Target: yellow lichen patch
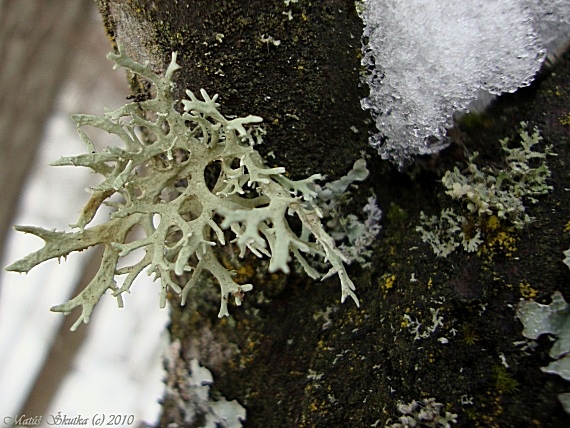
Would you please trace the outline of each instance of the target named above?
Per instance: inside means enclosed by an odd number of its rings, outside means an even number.
[[[565,225],[563,231],[566,233],[570,232],[570,221],[568,221]]]
[[[386,297],[387,293],[394,288],[395,283],[396,279],[396,275],[395,274],[385,273],[380,279],[380,287],[383,292],[385,297]]]
[[[385,283],[384,288],[387,290],[389,290],[393,288],[395,280],[396,280],[396,275],[392,275],[385,279]]]
[[[244,264],[240,266],[235,270],[235,281],[239,283],[244,282],[246,282],[254,277],[255,273],[255,271],[254,267],[250,264]]]
[[[495,215],[491,215],[493,216],[489,216],[485,223],[485,227],[487,231],[496,231],[500,228],[501,224],[499,218]]]
[[[318,406],[317,402],[314,401],[309,404],[309,411],[314,412],[318,411],[319,409],[319,404]]]
[[[536,298],[537,294],[538,294],[537,290],[532,287],[529,283],[525,282],[521,282],[520,284],[519,282],[519,290],[521,295],[524,299],[528,300]]]
[[[517,237],[512,235],[507,231],[501,230],[494,234],[492,234],[484,245],[480,247],[479,254],[486,254],[492,259],[495,254],[502,254],[507,257],[512,257],[517,250]]]

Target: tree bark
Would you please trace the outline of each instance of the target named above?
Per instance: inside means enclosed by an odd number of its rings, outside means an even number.
[[[171,385],[183,385],[193,357],[214,372],[215,390],[247,407],[247,427],[286,426],[381,426],[398,418],[397,403],[436,397],[451,412],[460,413],[461,424],[531,423],[535,419],[554,426],[568,420],[557,403],[555,395],[563,390],[562,382],[546,385],[537,360],[525,359],[512,343],[520,338],[520,327],[514,317],[514,303],[522,296],[517,284],[530,282],[546,300],[567,273],[559,262],[564,245],[551,231],[541,247],[532,246],[545,230],[562,232],[566,219],[546,213],[551,208],[570,213],[568,197],[558,190],[535,210],[541,220],[522,235],[506,228],[504,232],[519,244],[515,259],[502,247],[481,255],[461,253],[447,259],[437,259],[414,231],[422,210],[436,215],[447,202],[437,180],[445,169],[465,160],[461,149],[480,150],[484,159],[497,159],[501,155],[497,139],[513,135],[521,119],[541,123],[545,139],[568,142],[568,131],[557,122],[567,91],[555,98],[551,89],[569,82],[568,62],[561,62],[557,74],[537,83],[531,88],[500,100],[489,112],[466,121],[450,132],[452,149],[423,161],[408,175],[400,174],[373,155],[368,162],[372,178],[353,192],[350,206],[357,214],[373,191],[385,211],[384,230],[372,249],[371,263],[349,269],[362,304],[359,309],[351,302],[341,305],[335,279],[317,283],[301,275],[267,274],[265,263],[246,257],[237,271],[238,281],[251,282],[255,287],[241,308],[232,308],[230,319],[217,320],[217,302],[199,289],[185,308],[179,307],[177,296],[172,296],[170,339],[182,345],[167,376]],[[265,0],[242,0],[177,2],[98,0],[108,34],[138,61],[148,61],[158,72],[163,70],[175,50],[183,70],[176,76],[178,91],[206,89],[210,95],[218,92],[223,114],[263,116],[267,132],[260,150],[269,162],[285,167],[294,178],[322,172],[332,179],[343,176],[368,147],[369,116],[359,105],[366,90],[359,85],[361,24],[353,1],[337,0],[286,2]],[[188,426],[183,388],[171,387],[165,396],[160,426]],[[514,363],[510,369],[521,386],[518,392],[501,390],[495,373],[501,369],[501,354]],[[436,334],[415,341],[406,317],[430,327],[440,315],[443,321]],[[561,171],[569,153],[566,145],[555,146],[558,154],[552,169]],[[567,174],[559,174],[555,189],[570,188]],[[132,81],[133,91],[144,90],[140,82]],[[538,404],[532,394],[547,396]],[[470,397],[474,404],[461,404]],[[533,261],[521,266],[518,260]]]
[[[218,93],[224,114],[255,114],[263,117],[268,134],[260,150],[275,154],[275,163],[285,166],[293,176],[304,176],[317,169],[336,178],[345,173],[366,147],[367,114],[359,108],[362,92],[358,80],[361,24],[351,1],[328,0],[307,6],[292,3],[287,8],[283,3],[264,0],[214,2],[207,0],[161,4],[143,1],[128,3],[110,0],[99,2],[109,34],[137,60],[147,61],[158,70],[164,69],[173,51],[177,51],[182,71],[175,76],[180,96],[184,96],[183,90],[187,88],[197,93],[203,87],[210,95]],[[284,14],[291,9],[292,19]]]
[[[177,51],[182,71],[175,76],[178,89],[190,88],[195,93],[204,88],[209,94],[218,93],[222,111],[226,115],[254,114],[263,117],[267,134],[259,151],[271,154],[270,163],[284,166],[293,177],[300,178],[315,173],[325,174],[332,180],[344,175],[367,148],[368,114],[360,109],[360,98],[365,94],[359,84],[359,64],[361,24],[352,2],[335,0],[300,4],[258,0],[245,2],[240,0],[217,2],[207,0],[193,1],[188,6],[178,1],[159,6],[154,2],[140,1],[127,4],[121,1],[106,0],[99,3],[109,35],[139,61],[147,61],[158,71],[164,70],[173,51]],[[338,309],[339,287],[333,280],[316,285],[302,277],[255,273],[261,270],[256,260],[248,259],[243,267],[255,277],[250,279],[265,296],[271,296],[271,303],[262,305],[264,316],[245,315],[256,306],[253,301],[246,310],[234,315],[238,320],[238,327],[230,327],[228,321],[216,319],[216,304],[199,304],[180,309],[177,299],[173,299],[171,338],[182,343],[182,358],[188,361],[194,357],[224,379],[218,381],[230,397],[239,397],[253,412],[253,425],[275,415],[274,426],[285,426],[300,417],[306,396],[303,392],[317,332],[304,331],[301,325],[310,322],[312,314],[333,306]],[[176,405],[177,397],[166,396],[161,426],[174,422],[183,425],[183,417]],[[359,311],[351,302],[340,309],[355,314]],[[225,389],[244,376],[249,379],[236,388]],[[255,357],[241,353],[242,346],[255,351]],[[283,410],[274,415],[274,403],[281,403]],[[242,396],[247,389],[252,389],[251,397]],[[134,91],[140,82],[132,82]]]

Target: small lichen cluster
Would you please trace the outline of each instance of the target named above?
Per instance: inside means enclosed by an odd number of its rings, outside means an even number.
[[[503,168],[493,167],[485,167],[479,168],[475,161],[478,156],[477,152],[468,158],[468,167],[462,172],[458,167],[446,172],[441,181],[446,189],[445,193],[453,199],[460,202],[462,210],[467,211],[466,215],[459,214],[452,208],[443,209],[440,216],[429,217],[422,212],[419,226],[415,229],[422,234],[422,240],[430,245],[437,256],[445,257],[461,245],[466,252],[475,252],[483,242],[482,235],[482,225],[492,216],[517,229],[521,229],[533,220],[526,212],[525,204],[534,204],[538,202],[537,197],[550,192],[553,188],[547,183],[551,173],[545,161],[547,155],[553,155],[551,146],[546,146],[542,152],[536,151],[536,145],[543,139],[536,127],[531,134],[527,133],[527,123],[522,122],[520,130],[520,146],[510,147],[510,138],[499,140],[502,149],[506,154]]]
[[[570,248],[567,250],[566,250],[563,252],[564,256],[563,263],[569,267],[570,269]]]
[[[197,359],[192,359],[188,362],[181,356],[181,343],[177,338],[170,345],[165,358],[166,371],[164,401],[174,403],[176,410],[171,410],[179,421],[170,423],[168,427],[175,428],[183,426],[197,426],[209,428],[241,428],[246,420],[246,409],[236,400],[228,401],[225,397],[218,394],[214,400],[211,389],[214,382],[212,372],[205,367],[201,366]]]
[[[436,402],[435,398],[430,398],[420,401],[414,400],[408,404],[398,403],[398,411],[402,414],[396,423],[387,424],[385,428],[399,428],[420,426],[438,428],[436,427],[448,428],[457,422],[457,415],[443,410],[443,403]]]
[[[368,266],[372,253],[371,247],[381,228],[382,210],[378,207],[375,196],[370,196],[362,210],[365,218],[363,222],[356,214],[345,215],[346,207],[351,201],[349,187],[367,178],[369,174],[365,159],[361,158],[355,162],[352,169],[344,176],[337,180],[327,183],[323,186],[316,186],[317,202],[323,213],[323,218],[326,222],[327,229],[338,244],[339,249],[345,257],[348,264],[355,262],[364,267]]]
[[[417,318],[413,318],[407,313],[403,315],[402,327],[407,328],[410,334],[414,335],[414,341],[422,339],[426,339],[436,332],[439,327],[443,327],[443,316],[439,315],[440,308],[437,309],[433,308],[429,308],[432,317],[431,320],[431,326],[423,323],[419,322]]]
[[[416,227],[416,231],[421,233],[422,241],[430,245],[435,255],[439,257],[446,257],[461,245],[465,251],[470,252],[476,251],[482,241],[479,229],[473,236],[468,236],[463,229],[463,225],[467,223],[467,219],[463,216],[457,214],[453,208],[447,208],[442,210],[440,216],[427,216],[424,212],[420,212],[420,225]]]
[[[102,183],[91,189],[91,196],[73,227],[76,231],[54,231],[32,226],[16,226],[17,230],[36,235],[46,242],[42,248],[9,266],[8,271],[26,272],[40,263],[97,245],[105,247],[98,272],[81,293],[64,304],[53,307],[53,311],[68,313],[76,307],[82,307],[82,312],[73,329],[83,322],[87,323],[94,307],[104,293],[110,289],[122,308],[122,293],[129,292],[135,279],[143,270],[161,280],[161,306],[165,306],[168,289],[180,295],[182,304],[206,270],[219,282],[221,289],[220,317],[228,315],[227,302],[231,294],[240,305],[244,293],[252,289],[252,284],[236,284],[231,273],[219,260],[214,248],[234,243],[241,258],[249,251],[259,257],[269,256],[269,271],[288,273],[291,254],[311,278],[325,278],[335,274],[340,278],[343,302],[348,295],[358,304],[354,286],[343,265],[345,259],[321,224],[321,212],[316,203],[315,182],[323,177],[319,174],[297,181],[287,179],[284,167],[267,167],[253,145],[261,142],[262,130],[254,125],[262,121],[257,115],[227,119],[218,111],[217,96],[211,97],[202,89],[202,101],[187,89],[188,98],[178,102],[173,97],[173,74],[179,69],[175,52],[163,77],[155,73],[149,67],[131,59],[119,47],[119,53],[107,55],[116,65],[139,75],[154,85],[155,95],[151,99],[129,103],[102,116],[73,115],[80,136],[89,153],[59,159],[54,165],[85,166],[104,177]],[[84,129],[85,125],[101,129],[121,139],[122,147],[108,147],[98,152]],[[87,227],[103,204],[115,208],[107,222]],[[304,254],[322,258],[330,267],[325,275],[311,266]],[[121,267],[125,256],[144,248],[144,254],[137,263]],[[289,217],[296,217],[295,226],[290,225]]]

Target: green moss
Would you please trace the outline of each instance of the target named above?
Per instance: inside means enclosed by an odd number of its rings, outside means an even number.
[[[515,379],[511,373],[509,373],[505,367],[501,365],[496,365],[493,369],[495,385],[497,391],[501,394],[511,395],[519,391],[519,382]]]
[[[465,323],[464,325],[463,323],[461,330],[463,335],[463,339],[465,343],[469,346],[473,346],[474,345],[480,340],[480,336],[477,333],[473,325],[469,323]]]
[[[408,216],[407,212],[401,206],[394,202],[392,202],[389,207],[386,213],[386,220],[391,223],[401,224],[404,223]]]

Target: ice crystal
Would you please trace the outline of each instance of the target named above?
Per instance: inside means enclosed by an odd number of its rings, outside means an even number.
[[[377,148],[382,157],[401,165],[416,155],[433,153],[445,146],[444,137],[455,112],[464,110],[484,92],[494,94],[511,92],[530,83],[541,66],[546,54],[545,46],[554,46],[568,40],[570,11],[567,1],[512,0],[493,2],[478,0],[459,1],[445,0],[436,2],[428,0],[366,0],[358,7],[365,24],[363,52],[363,64],[369,72],[365,79],[370,89],[370,95],[362,100],[362,107],[371,111],[379,132],[370,138],[371,145]]]

